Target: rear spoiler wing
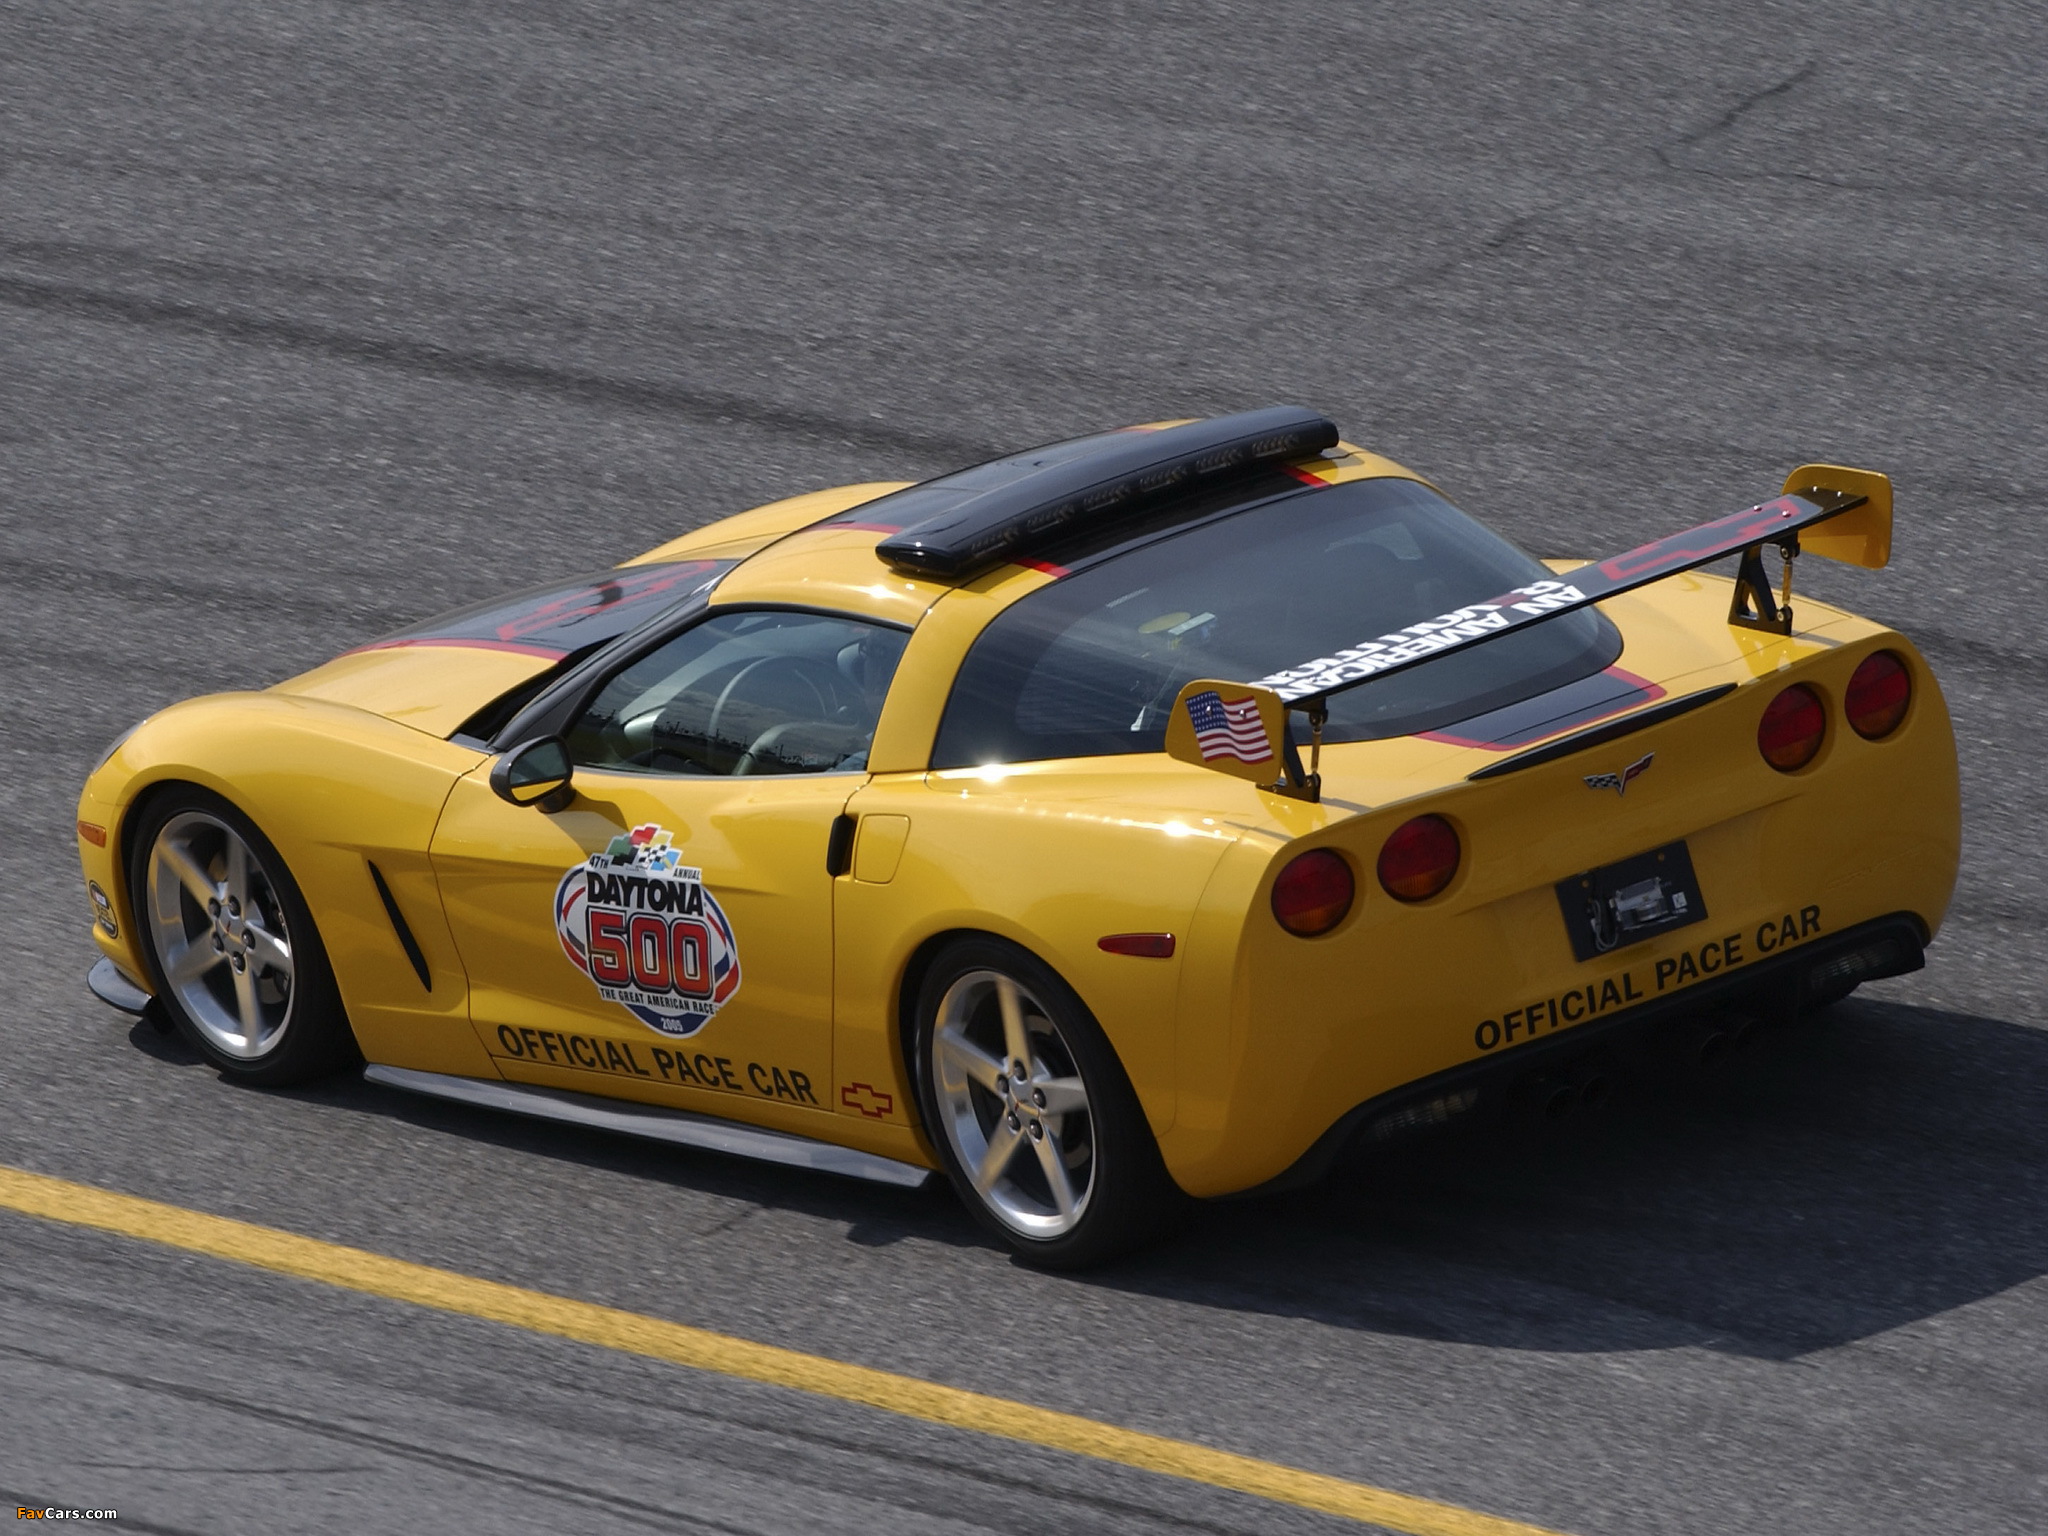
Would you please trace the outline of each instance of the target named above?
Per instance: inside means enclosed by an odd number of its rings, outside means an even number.
[[[1567,573],[1567,579],[1541,581],[1246,683],[1203,679],[1182,689],[1169,718],[1166,749],[1174,757],[1260,782],[1282,770],[1275,791],[1312,800],[1320,793],[1315,761],[1304,772],[1284,719],[1291,708],[1308,714],[1317,748],[1329,698],[1378,678],[1584,608],[1737,553],[1741,556],[1729,623],[1785,635],[1792,631],[1791,568],[1801,550],[1870,568],[1881,568],[1890,560],[1892,489],[1885,475],[1841,466],[1805,465],[1792,472],[1780,497]],[[1762,558],[1765,545],[1776,545],[1784,561],[1780,591],[1773,595]]]

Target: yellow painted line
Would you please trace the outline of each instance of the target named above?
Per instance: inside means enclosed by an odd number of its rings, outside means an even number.
[[[1114,1463],[1377,1525],[1410,1536],[1559,1536],[1543,1528],[1401,1493],[1077,1416],[428,1266],[0,1165],[0,1208],[75,1226],[97,1229],[380,1297],[491,1321],[710,1372],[880,1409],[897,1415]]]

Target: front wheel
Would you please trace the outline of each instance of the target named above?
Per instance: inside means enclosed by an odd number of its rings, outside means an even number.
[[[354,1059],[355,1045],[313,917],[280,854],[253,822],[223,798],[191,785],[164,792],[147,805],[134,843],[129,885],[143,932],[142,955],[158,998],[185,1037],[217,1068],[234,1077],[275,1087],[310,1080]]]
[[[1079,1269],[1115,1257],[1161,1232],[1185,1203],[1164,1167],[1135,1093],[1101,1030],[1077,996],[1035,956],[1003,941],[967,938],[946,948],[927,973],[919,992],[916,1041],[919,1092],[925,1120],[957,1191],[982,1222],[1027,1262],[1051,1268]]]

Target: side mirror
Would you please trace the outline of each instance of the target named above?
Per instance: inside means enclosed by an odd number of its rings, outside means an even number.
[[[490,771],[489,786],[496,795],[515,806],[531,806],[550,812],[564,809],[573,798],[571,763],[565,742],[557,735],[528,741],[503,753]]]

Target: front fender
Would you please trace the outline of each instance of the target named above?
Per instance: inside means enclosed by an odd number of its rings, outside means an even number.
[[[495,1076],[468,1026],[467,981],[443,914],[427,852],[439,814],[456,779],[482,762],[482,755],[349,706],[273,692],[216,694],[175,705],[147,719],[87,781],[79,805],[79,821],[107,829],[106,845],[79,842],[88,879],[97,880],[115,902],[121,938],[100,941],[119,966],[142,978],[136,905],[126,874],[143,807],[152,792],[178,782],[199,785],[229,800],[252,819],[278,849],[313,912],[360,1046],[368,1060],[448,1072]],[[429,964],[424,986],[407,958],[368,871],[374,861]]]

